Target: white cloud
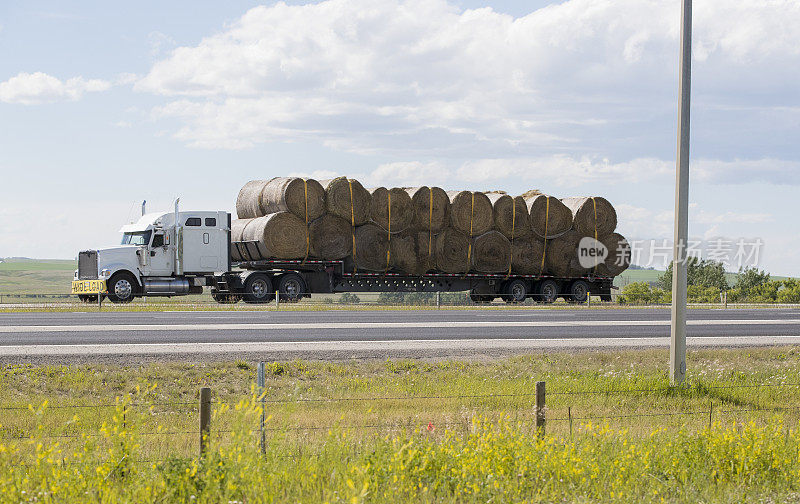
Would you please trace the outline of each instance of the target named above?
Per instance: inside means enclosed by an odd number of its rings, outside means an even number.
[[[555,185],[575,187],[590,182],[600,181],[610,183],[622,181],[632,183],[665,176],[674,173],[674,164],[654,158],[638,158],[627,162],[613,163],[606,159],[596,159],[586,156],[577,158],[565,154],[541,158],[486,159],[463,163],[457,173],[459,179],[474,182],[488,182],[509,177],[522,181],[547,181]]]
[[[555,155],[535,158],[480,159],[458,163],[443,161],[402,161],[381,164],[372,171],[343,173],[336,171],[293,172],[291,176],[305,176],[321,179],[344,175],[357,178],[369,185],[401,186],[438,185],[448,188],[468,186],[487,190],[507,185],[510,180],[515,187],[538,188],[537,184],[545,183],[551,187],[559,187],[568,193],[573,187],[608,187],[620,184],[632,185],[642,183],[674,184],[675,162],[653,158],[636,158],[622,163],[588,156]],[[800,164],[772,159],[725,161],[701,159],[691,164],[690,172],[694,182],[704,184],[740,184],[763,181],[781,181],[788,185],[800,185]],[[729,212],[722,214],[710,214],[701,210],[695,201],[690,206],[693,222],[708,224],[719,222],[744,222],[749,223],[766,222],[772,218],[770,214]],[[631,209],[636,215],[643,215],[644,209]],[[654,218],[654,214],[646,214],[647,219]]]
[[[754,213],[730,211],[719,213],[713,213],[702,210],[700,210],[690,217],[693,222],[704,224],[711,224],[715,225],[722,224],[731,224],[736,225],[765,223],[773,221],[773,216],[768,213]]]
[[[312,139],[334,148],[361,153],[421,152],[447,156],[475,157],[476,152],[502,157],[508,153],[603,152],[591,146],[590,139],[624,141],[633,134],[646,134],[654,114],[673,116],[679,10],[679,3],[668,0],[567,0],[516,18],[486,8],[463,11],[444,0],[328,0],[314,4],[290,6],[283,3],[250,9],[240,20],[192,47],[179,47],[153,66],[134,88],[175,100],[155,110],[156,118],[177,117],[183,124],[175,137],[195,147],[245,149],[261,142]],[[741,89],[770,89],[800,75],[800,8],[793,2],[710,0],[695,8],[694,29],[696,58],[701,62],[703,92],[728,106],[742,103]],[[650,134],[661,142],[663,132]]]
[[[691,164],[691,177],[699,182],[719,184],[743,184],[755,182],[764,182],[789,185],[800,185],[800,162],[780,159],[764,158],[766,159],[724,161],[718,160],[701,159]]]
[[[639,207],[625,203],[616,203],[615,207],[618,217],[618,225],[617,230],[624,235],[630,238],[649,239],[672,237],[672,233],[674,218],[674,212],[670,210],[655,210],[648,208]]]
[[[40,72],[28,73],[22,72],[0,84],[0,101],[7,103],[12,103],[29,105],[65,101],[74,101],[80,99],[86,92],[100,92],[110,89],[111,83],[104,80],[75,77],[63,81],[50,75]]]
[[[147,37],[150,48],[150,54],[154,57],[159,57],[169,50],[173,48],[177,45],[176,41],[171,37],[159,31],[154,31],[149,33]]]

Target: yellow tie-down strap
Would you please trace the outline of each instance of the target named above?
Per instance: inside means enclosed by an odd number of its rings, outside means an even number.
[[[516,206],[516,202],[512,196],[512,229],[511,238],[510,257],[510,261],[508,270],[506,278],[510,276],[512,271],[513,255],[513,245],[515,233],[515,224]]]
[[[387,196],[388,218],[387,243],[386,266],[386,271],[388,271],[390,267],[390,255],[391,233],[391,192],[387,190]]]
[[[352,245],[352,254],[354,267],[353,274],[357,273],[356,256],[356,245],[355,232],[354,209],[353,193],[352,180],[347,178],[349,186],[350,201],[351,211],[351,223]]]
[[[595,242],[599,241],[598,240],[597,223],[597,214],[596,201],[595,197],[592,197],[593,206],[594,212],[594,236]],[[593,274],[596,275],[597,264],[594,264]],[[595,244],[596,247],[596,243]]]
[[[470,228],[468,250],[467,262],[465,274],[469,272],[471,264],[471,253],[472,245],[473,229],[474,209],[475,193],[471,191],[471,205]]]
[[[308,214],[308,192],[307,179],[303,178],[304,184],[305,208],[305,212],[306,236],[306,241],[307,243],[305,255],[303,262],[307,260],[310,250],[310,228]]]
[[[545,196],[546,200],[546,216],[545,225],[544,240],[542,258],[540,268],[540,275],[542,275],[544,271],[545,260],[546,254],[546,250],[548,230],[549,214],[549,202],[550,196]]]
[[[432,189],[433,188],[429,187],[429,239],[428,260],[430,261],[431,256],[432,252],[432,222],[433,202]]]

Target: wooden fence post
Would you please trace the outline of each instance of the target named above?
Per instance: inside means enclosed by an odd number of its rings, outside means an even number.
[[[536,424],[537,434],[540,436],[544,436],[545,432],[545,382],[541,381],[536,382],[536,406],[535,404],[536,412]]]
[[[713,414],[713,401],[710,402],[709,421],[709,430],[710,430],[712,426]]]
[[[203,387],[200,389],[199,412],[199,454],[201,458],[204,456],[207,450],[210,439],[210,415],[211,389],[208,387]]]
[[[260,446],[262,453],[264,456],[266,451],[265,442],[265,417],[266,413],[265,396],[265,362],[261,361],[258,365],[257,372],[257,380],[258,394],[261,405],[260,428]]]
[[[571,413],[571,407],[568,407],[568,415],[569,423],[570,435],[570,439],[572,439],[573,433],[573,421]]]

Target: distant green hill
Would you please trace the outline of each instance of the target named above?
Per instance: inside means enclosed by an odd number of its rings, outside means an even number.
[[[2,258],[0,264],[0,293],[25,293],[64,294],[70,292],[73,273],[77,266],[75,260],[46,260],[22,258]]]

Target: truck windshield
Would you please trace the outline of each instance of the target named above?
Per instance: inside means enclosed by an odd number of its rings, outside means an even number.
[[[130,244],[133,245],[149,245],[150,239],[152,231],[148,231],[127,233],[124,233],[122,239],[121,244],[124,245]]]

